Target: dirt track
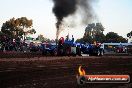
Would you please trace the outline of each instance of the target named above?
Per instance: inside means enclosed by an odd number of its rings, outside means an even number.
[[[12,58],[4,59],[0,59],[0,88],[132,88],[132,83],[126,84],[90,84],[83,86],[78,86],[76,82],[76,76],[78,73],[78,68],[81,64],[85,70],[87,74],[121,74],[130,75],[132,78],[132,56],[104,56],[102,57],[42,57],[28,58],[10,59]]]

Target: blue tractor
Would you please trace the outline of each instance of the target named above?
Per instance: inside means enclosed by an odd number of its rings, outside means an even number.
[[[81,56],[81,48],[79,46],[78,47],[76,43],[74,43],[74,39],[72,35],[72,40],[69,40],[67,37],[64,41],[64,38],[62,37],[59,39],[58,44],[57,50],[59,51],[57,51],[59,56],[72,56],[70,55],[74,56],[78,55]]]
[[[83,45],[81,49],[81,51],[85,54],[89,54],[89,56],[103,56],[104,54],[104,48],[101,46],[104,46],[98,43],[96,44],[91,44]]]
[[[42,54],[44,55],[48,55],[57,56],[55,55],[62,56],[72,56],[70,55],[74,56],[78,55],[81,56],[81,49],[75,42],[74,44],[74,39],[72,35],[72,40],[71,40],[67,38],[64,40],[64,38],[62,37],[59,39],[57,44],[53,44],[43,43],[41,46]]]
[[[40,49],[41,47],[42,54],[45,55],[49,55],[56,56],[57,54],[57,45],[56,44],[48,43],[42,43]]]

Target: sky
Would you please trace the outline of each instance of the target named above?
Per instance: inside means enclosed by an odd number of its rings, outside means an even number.
[[[25,17],[26,17],[33,20],[33,28],[38,32],[34,35],[33,36],[35,37],[40,34],[43,34],[45,38],[46,37],[51,39],[55,39],[56,35],[56,26],[55,28],[56,19],[53,13],[52,12],[53,4],[52,0],[0,0],[0,28],[4,22],[14,17],[16,18]],[[97,14],[99,23],[100,21],[105,28],[104,34],[105,34],[112,31],[113,32],[115,32],[122,36],[126,38],[126,34],[131,31],[132,31],[132,0],[99,0],[94,7],[96,15]],[[86,25],[79,25],[75,28],[67,28],[67,29],[62,31],[60,35],[61,36],[66,36],[68,33],[69,31],[70,36],[74,35],[75,39],[83,37],[85,30]]]

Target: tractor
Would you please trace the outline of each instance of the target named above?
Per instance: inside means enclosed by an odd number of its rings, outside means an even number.
[[[58,41],[58,43],[54,45],[53,44],[45,43],[44,45],[44,42],[41,46],[42,54],[45,55],[60,56],[74,56],[78,55],[81,56],[81,50],[79,46],[75,43],[74,42],[74,38],[71,39],[73,40],[71,40],[67,38],[64,40],[64,39],[62,36]]]
[[[84,54],[89,54],[89,56],[103,56],[104,54],[104,48],[101,46],[104,46],[100,43],[96,43],[94,44],[83,45],[82,47],[81,50]]]
[[[59,56],[74,56],[78,55],[81,56],[81,49],[75,42],[74,44],[74,39],[72,35],[72,40],[69,40],[67,37],[64,41],[64,38],[62,37],[59,39],[58,44],[57,51]]]

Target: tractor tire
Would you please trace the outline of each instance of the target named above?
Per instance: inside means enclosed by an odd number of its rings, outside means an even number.
[[[104,51],[102,49],[100,52],[100,56],[103,56],[104,55]]]
[[[98,49],[97,54],[97,56],[100,56],[100,51]]]
[[[57,50],[54,50],[53,52],[53,56],[57,56],[58,55]]]

